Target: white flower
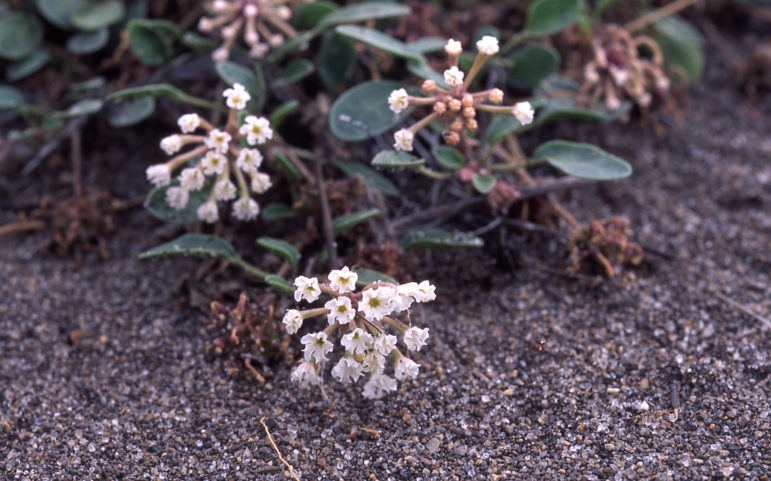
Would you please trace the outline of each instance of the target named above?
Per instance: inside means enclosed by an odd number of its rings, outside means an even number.
[[[341,339],[341,343],[348,353],[356,354],[365,353],[374,340],[373,336],[360,328],[356,328],[351,332],[344,335]]]
[[[490,90],[488,97],[490,101],[491,102],[495,104],[499,104],[503,101],[504,95],[503,91],[497,88],[495,88]]]
[[[355,317],[356,311],[352,308],[351,301],[348,297],[341,296],[330,300],[323,306],[331,311],[327,315],[330,326],[336,321],[340,324],[347,324]]]
[[[410,351],[419,351],[422,347],[426,345],[426,341],[429,337],[428,328],[423,329],[415,327],[410,327],[405,332],[403,338],[404,343]]]
[[[368,351],[363,359],[362,364],[365,371],[374,373],[376,372],[380,372],[384,369],[385,363],[385,357],[375,350]]]
[[[290,334],[294,334],[301,328],[303,321],[302,313],[298,310],[294,309],[289,309],[285,314],[282,321],[285,326],[288,333]]]
[[[250,53],[251,57],[262,58],[266,54],[270,47],[265,43],[256,43],[251,46]]]
[[[182,188],[188,191],[195,191],[200,190],[203,186],[206,178],[200,168],[195,167],[191,167],[183,170],[180,174],[180,183]]]
[[[329,273],[328,278],[330,282],[330,287],[334,290],[340,293],[349,292],[355,290],[357,279],[358,281],[358,274],[352,271],[346,266],[338,270],[333,270]]]
[[[190,133],[195,131],[200,125],[200,119],[198,115],[193,113],[182,115],[178,120],[178,124],[180,128],[183,133]]]
[[[512,109],[512,114],[523,126],[532,123],[534,119],[534,110],[529,102],[519,102],[514,105]]]
[[[394,310],[396,312],[401,312],[410,308],[413,302],[421,302],[423,295],[419,288],[419,285],[415,282],[410,282],[408,283],[399,285],[397,289],[397,295]]]
[[[394,374],[397,380],[404,380],[408,378],[413,378],[417,377],[419,370],[419,365],[412,360],[406,357],[401,356],[396,362],[394,370]]]
[[[356,382],[358,378],[362,375],[363,365],[352,358],[345,357],[340,359],[340,360],[331,371],[333,377],[337,378],[339,382],[348,383]]]
[[[243,197],[233,203],[233,213],[237,220],[250,221],[256,218],[259,213],[259,205],[255,200],[248,197]]]
[[[227,60],[229,56],[229,51],[228,49],[224,47],[219,47],[221,48],[218,48],[212,52],[212,59],[216,62],[221,62]]]
[[[496,54],[499,50],[499,46],[498,39],[495,37],[486,35],[481,38],[476,44],[478,51],[482,54],[487,56],[491,56]]]
[[[226,97],[226,105],[230,108],[241,110],[245,108],[247,103],[251,98],[250,94],[245,89],[243,85],[239,83],[235,83],[232,88],[227,89],[223,92],[223,96]]]
[[[423,299],[415,299],[419,302],[429,302],[435,300],[436,296],[435,291],[436,287],[426,280],[424,280],[418,285],[418,289],[419,289]]]
[[[215,223],[218,219],[218,209],[216,203],[213,201],[208,201],[199,206],[197,210],[197,216],[199,219],[208,223]]]
[[[392,111],[397,114],[401,112],[409,106],[408,95],[405,89],[403,88],[396,90],[392,91],[388,99],[389,106]]]
[[[451,56],[459,56],[462,52],[462,47],[461,42],[450,38],[444,48],[446,53]]]
[[[165,186],[169,184],[171,175],[171,170],[168,165],[164,164],[158,164],[149,166],[146,170],[146,175],[148,180],[153,184],[158,187]]]
[[[206,146],[217,151],[221,153],[227,153],[231,139],[231,135],[227,132],[216,129],[213,129],[208,135],[204,142]]]
[[[179,135],[174,134],[166,137],[161,140],[160,145],[161,149],[168,155],[171,155],[177,152],[181,149],[183,145],[183,141]]]
[[[398,151],[412,151],[413,149],[414,134],[410,130],[406,129],[401,129],[394,134],[394,141],[395,139],[394,148]]]
[[[313,302],[319,298],[321,292],[317,278],[311,278],[300,276],[295,279],[294,284],[296,288],[294,295],[295,301],[299,302],[302,298],[309,302]]]
[[[166,200],[169,205],[173,208],[177,210],[184,209],[187,204],[189,199],[189,195],[188,190],[181,187],[170,187],[166,192]]]
[[[236,163],[237,167],[248,173],[258,169],[262,163],[263,157],[259,150],[244,148],[240,152],[237,158]]]
[[[306,361],[322,362],[327,360],[326,354],[333,350],[333,346],[327,339],[327,334],[322,331],[311,334],[307,334],[301,338],[301,343],[305,345],[304,352],[304,357]]]
[[[220,201],[226,201],[234,199],[236,195],[237,190],[235,185],[228,178],[224,178],[216,183],[214,188],[215,194],[216,199]]]
[[[303,361],[294,369],[291,375],[291,381],[300,383],[302,386],[317,385],[321,384],[321,379],[316,372],[314,364],[310,362]]]
[[[395,391],[397,387],[397,383],[396,380],[386,375],[381,374],[372,377],[364,386],[363,393],[362,393],[365,398],[373,399],[377,399],[381,398],[390,391]]]
[[[223,172],[227,163],[227,160],[223,154],[213,150],[211,150],[206,152],[200,163],[200,167],[205,175],[217,175]]]
[[[375,339],[373,345],[375,350],[379,353],[384,356],[388,356],[396,347],[397,340],[396,336],[392,335],[383,334],[379,334]]]
[[[449,69],[444,71],[444,79],[447,84],[451,86],[462,86],[464,78],[464,74],[457,66],[453,66]]]
[[[247,142],[249,145],[264,144],[267,140],[272,139],[273,131],[270,127],[270,124],[267,118],[250,115],[245,118],[244,123],[239,130],[240,134],[247,136]]]
[[[271,181],[270,176],[264,173],[253,171],[251,179],[251,187],[252,191],[258,194],[265,193],[272,185]]]
[[[369,321],[379,321],[385,316],[392,312],[395,298],[395,289],[384,286],[377,287],[379,288],[365,290],[361,300],[358,305],[358,309]]]

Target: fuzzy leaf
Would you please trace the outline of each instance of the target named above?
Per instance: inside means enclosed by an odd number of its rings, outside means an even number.
[[[209,257],[217,257],[226,259],[238,258],[238,254],[230,243],[223,239],[215,236],[202,234],[187,233],[170,242],[155,247],[140,254],[139,258],[143,260],[159,257],[189,255]]]
[[[66,46],[69,51],[75,54],[87,54],[95,52],[103,48],[107,43],[109,36],[108,30],[106,28],[91,32],[84,32],[76,34],[68,38]]]
[[[12,12],[0,17],[0,58],[13,61],[24,59],[34,52],[41,43],[43,39],[43,28],[41,23],[35,16],[20,12]]]
[[[118,22],[124,18],[125,10],[123,2],[116,0],[109,0],[100,2],[88,4],[85,8],[77,12],[70,17],[70,23],[81,30],[92,31],[101,29]]]
[[[551,46],[540,44],[532,44],[516,50],[509,58],[511,61],[511,66],[509,70],[508,82],[512,87],[520,89],[531,89],[544,79],[554,73],[559,66],[561,59],[559,52]]]
[[[703,48],[703,39],[697,30],[688,23],[677,17],[671,16],[654,23],[655,37],[664,55],[665,63],[669,66],[679,66],[684,70],[690,83],[695,82],[702,74],[705,63]]]
[[[51,56],[46,49],[40,48],[25,58],[9,65],[6,69],[6,77],[8,81],[13,82],[20,80],[36,72],[46,65],[51,58]]]
[[[446,44],[447,40],[441,37],[421,37],[414,41],[407,44],[411,49],[420,53],[423,54],[440,51],[443,49]]]
[[[273,274],[271,274],[264,277],[264,282],[273,288],[277,290],[288,294],[292,294],[295,289],[287,280],[280,276]]]
[[[386,177],[376,171],[365,165],[357,162],[347,162],[340,160],[333,160],[332,164],[350,177],[361,175],[364,181],[369,188],[380,191],[382,194],[390,196],[399,196],[399,191],[395,185]]]
[[[401,16],[409,14],[410,10],[408,6],[394,3],[384,2],[364,2],[362,3],[353,5],[342,8],[323,17],[320,22],[316,25],[316,30],[322,30],[333,27],[337,25],[360,22],[375,19],[388,18]]]
[[[173,179],[170,186],[158,187],[154,188],[148,195],[145,201],[144,206],[150,214],[160,220],[177,224],[184,224],[198,221],[197,212],[198,207],[208,200],[210,192],[213,187],[213,181],[208,181],[201,190],[190,192],[188,203],[183,209],[177,210],[168,205],[166,198],[166,192],[170,187],[179,186],[179,180]]]
[[[377,271],[366,269],[355,269],[354,271],[357,273],[358,277],[356,284],[357,287],[362,288],[379,281],[390,282],[388,283],[398,284],[398,282],[393,278],[387,275]]]
[[[481,175],[475,172],[472,177],[472,183],[475,189],[481,194],[486,194],[491,191],[497,182],[494,176],[490,175]]]
[[[45,19],[61,29],[70,29],[73,27],[69,19],[76,13],[86,8],[89,4],[89,0],[36,0],[35,3],[38,11]]]
[[[338,9],[337,5],[331,2],[325,1],[316,1],[311,3],[303,3],[297,6],[292,17],[292,24],[299,29],[309,29],[315,26],[326,16]]]
[[[261,237],[257,239],[257,244],[274,252],[288,261],[293,265],[297,264],[300,258],[300,254],[294,246],[282,240],[266,237]]]
[[[269,120],[272,128],[277,129],[287,117],[293,113],[299,106],[299,101],[292,99],[282,104],[275,109],[271,114]]]
[[[379,151],[373,159],[371,165],[378,168],[397,169],[405,168],[408,169],[414,169],[424,165],[425,160],[421,158],[417,158],[407,152],[402,152],[390,150]]]
[[[236,83],[242,84],[251,97],[248,107],[250,111],[257,112],[261,110],[265,101],[266,93],[265,81],[261,69],[255,65],[255,69],[250,69],[230,61],[225,61],[217,63],[216,70],[222,80],[229,85]]]
[[[0,85],[0,110],[7,109],[15,109],[22,104],[24,99],[23,95],[21,91],[13,87],[5,85]]]
[[[631,166],[623,160],[593,145],[559,140],[554,140],[545,143],[538,147],[533,154],[533,158],[546,160],[549,164],[567,174],[575,177],[594,180],[614,180],[628,177],[632,172]]]
[[[159,66],[164,64],[170,60],[173,56],[174,52],[171,42],[165,33],[163,29],[156,28],[143,19],[136,19],[129,22],[128,30],[129,42],[132,51],[139,59],[144,64],[150,66]]]
[[[90,115],[95,113],[101,110],[104,102],[100,99],[84,99],[70,106],[66,111],[60,112],[55,112],[53,115],[61,119],[68,119]]]
[[[359,224],[364,222],[380,214],[380,210],[375,208],[357,212],[347,215],[336,217],[333,221],[333,230],[335,235],[339,235],[341,233],[354,227]]]
[[[407,44],[384,33],[377,30],[351,25],[344,25],[336,28],[335,31],[340,34],[355,40],[405,59],[414,61],[419,64],[427,64],[426,59],[421,53],[413,49]]]
[[[261,215],[263,219],[270,221],[281,219],[293,218],[297,216],[297,212],[287,205],[280,203],[271,203],[263,208],[260,215]]]
[[[322,43],[319,61],[319,73],[323,81],[328,88],[332,89],[343,83],[356,66],[356,53],[352,41],[342,35],[332,32],[326,34]]]
[[[537,0],[529,7],[523,33],[528,36],[535,36],[550,35],[558,32],[570,25],[576,20],[580,12],[580,0]]]
[[[380,134],[392,128],[408,115],[409,111],[405,111],[398,115],[394,114],[388,106],[388,97],[392,91],[401,88],[401,84],[391,81],[369,81],[361,84],[347,91],[336,100],[332,106],[330,113],[330,126],[333,133],[340,139],[346,141],[360,141]]]
[[[403,250],[420,249],[444,248],[467,247],[481,247],[485,244],[482,239],[471,234],[456,232],[455,233],[439,229],[427,229],[423,230],[413,230],[403,237],[400,242],[400,246]]]
[[[465,165],[466,160],[462,153],[453,147],[446,145],[437,145],[431,151],[435,159],[444,167],[450,169],[457,169],[461,168]]]
[[[108,120],[112,127],[120,128],[134,125],[151,116],[155,110],[155,99],[151,96],[141,96],[133,99],[115,103],[111,106]]]
[[[510,134],[518,132],[524,128],[519,121],[514,117],[510,115],[495,116],[487,129],[486,134],[487,141],[491,144],[494,144]]]
[[[315,69],[313,63],[306,59],[295,59],[280,71],[272,83],[272,87],[277,88],[281,88],[295,83],[313,73]]]

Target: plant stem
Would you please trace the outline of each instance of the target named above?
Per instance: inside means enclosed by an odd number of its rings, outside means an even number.
[[[236,265],[241,268],[248,273],[262,280],[270,274],[247,262],[239,257],[227,257],[226,260],[231,263]]]
[[[521,42],[528,37],[523,33],[519,33],[506,42],[501,48],[499,54],[501,57],[507,53],[512,49],[517,46]]]
[[[420,166],[417,170],[417,172],[430,178],[441,180],[445,180],[450,178],[452,174],[443,172],[438,172],[425,167],[426,166]]]
[[[339,266],[339,260],[337,254],[337,245],[335,239],[329,203],[325,189],[324,179],[323,178],[321,161],[316,160],[315,165],[315,172],[317,187],[319,191],[319,199],[320,199],[323,228],[327,245],[327,249],[329,256],[329,265],[330,269],[337,269]]]
[[[630,22],[623,26],[626,31],[630,33],[644,28],[664,18],[672,15],[698,2],[700,0],[677,0],[673,2],[638,18]]]

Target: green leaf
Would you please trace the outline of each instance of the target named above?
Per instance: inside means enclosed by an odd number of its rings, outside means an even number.
[[[453,147],[446,145],[436,145],[432,150],[432,154],[439,163],[446,168],[451,169],[458,169],[465,166],[466,160],[463,154]]]
[[[414,41],[407,44],[411,49],[420,53],[424,54],[443,50],[443,49],[446,44],[447,40],[441,37],[421,37]]]
[[[213,41],[209,38],[198,34],[194,32],[184,32],[181,37],[181,41],[183,45],[197,53],[203,53],[212,50],[215,46]]]
[[[378,168],[397,169],[403,168],[410,169],[415,169],[425,164],[425,160],[421,158],[417,158],[407,152],[403,152],[390,150],[385,150],[379,152],[372,160],[371,165]]]
[[[265,206],[261,211],[261,215],[265,220],[270,221],[282,219],[294,218],[297,217],[297,212],[287,205],[280,203],[272,203]]]
[[[324,36],[319,57],[319,73],[322,80],[329,89],[333,89],[342,83],[349,76],[356,66],[356,54],[353,43],[350,39],[334,32],[330,32]]]
[[[274,252],[288,261],[293,265],[297,264],[300,258],[300,254],[294,246],[282,240],[268,237],[261,237],[257,239],[257,244]]]
[[[421,53],[413,49],[405,43],[386,34],[377,30],[351,25],[344,25],[336,28],[335,31],[340,34],[397,56],[422,64],[426,64],[426,59]]]
[[[271,127],[274,129],[278,129],[278,128],[288,116],[292,114],[299,106],[299,101],[292,99],[282,104],[274,110],[271,114],[269,119]]]
[[[278,48],[272,49],[266,58],[266,61],[271,64],[275,64],[279,62],[288,54],[308,43],[314,38],[314,33],[305,31],[307,32],[301,32],[295,37],[290,39]]]
[[[72,25],[70,19],[73,15],[87,7],[89,3],[88,0],[36,0],[36,6],[38,11],[45,19],[61,29],[71,29]]]
[[[8,14],[0,17],[0,58],[13,61],[23,59],[33,53],[41,43],[43,39],[43,28],[41,23],[35,16],[20,12],[12,12]]]
[[[23,103],[24,99],[22,92],[16,88],[6,85],[0,85],[0,110],[7,109],[16,109]]]
[[[346,141],[360,141],[380,134],[390,129],[397,124],[409,114],[409,110],[405,111],[398,115],[394,114],[388,106],[388,97],[392,91],[401,88],[401,84],[393,81],[369,81],[361,84],[347,91],[333,103],[330,113],[330,127],[333,133],[340,139]]]
[[[113,93],[106,97],[106,101],[115,101],[128,98],[144,96],[163,97],[167,97],[176,100],[182,101],[186,94],[180,89],[168,84],[151,84],[138,87],[127,88]]]
[[[87,54],[95,52],[103,48],[107,43],[109,37],[109,33],[107,29],[103,29],[91,32],[84,32],[76,34],[68,38],[66,46],[69,51],[75,54]]]
[[[145,20],[138,19],[130,21],[128,28],[129,44],[133,53],[137,56],[142,63],[149,66],[160,66],[168,62],[174,56],[174,50],[170,40],[161,30],[148,25]]]
[[[159,187],[154,188],[148,195],[145,201],[144,206],[150,214],[160,220],[177,224],[184,224],[198,221],[197,210],[202,204],[208,200],[210,192],[213,187],[213,183],[210,179],[201,190],[190,192],[188,203],[184,209],[177,210],[168,205],[166,198],[166,191],[171,187],[179,186],[179,181],[175,179],[169,186]]]
[[[83,94],[91,92],[101,91],[102,87],[104,87],[106,83],[106,79],[102,76],[99,76],[77,83],[72,84],[70,88],[70,92],[77,94]]]
[[[486,194],[491,191],[497,182],[494,176],[490,175],[481,175],[475,172],[472,177],[472,183],[476,191],[482,194]]]
[[[11,64],[6,69],[6,77],[8,81],[13,82],[20,80],[36,72],[46,65],[51,58],[51,56],[47,50],[40,48],[27,57]]]
[[[510,115],[500,115],[494,117],[487,129],[486,134],[487,141],[491,144],[495,144],[496,143],[510,134],[518,132],[524,128],[519,121],[514,117]]]
[[[703,48],[703,39],[697,30],[688,23],[677,17],[671,16],[658,21],[653,25],[655,32],[654,36],[662,51],[666,66],[680,66],[687,75],[687,80],[691,83],[695,82],[702,74],[705,63]]]
[[[274,156],[283,172],[284,176],[289,182],[293,184],[298,182],[301,178],[301,174],[287,156],[282,153],[278,151],[274,151]]]
[[[91,115],[101,110],[104,103],[101,99],[84,99],[70,106],[66,111],[60,112],[55,112],[53,115],[61,119],[68,119]]]
[[[576,106],[576,102],[574,98],[570,97],[555,97],[548,100],[542,109],[539,110],[535,124],[540,125],[550,122],[561,120],[588,121],[600,122],[606,119],[607,113],[598,110],[594,110]]]
[[[476,248],[483,247],[484,243],[482,239],[471,234],[458,232],[451,232],[440,229],[425,229],[421,230],[413,230],[403,237],[400,242],[400,246],[403,250],[445,248],[470,247]]]
[[[242,84],[250,95],[251,99],[248,106],[251,111],[256,112],[261,110],[265,102],[266,92],[265,82],[261,68],[257,67],[250,69],[230,61],[216,63],[216,70],[222,80],[226,83],[231,86],[236,83]]]
[[[528,10],[523,33],[528,36],[535,36],[550,35],[558,32],[570,25],[576,20],[580,12],[580,0],[537,0],[532,4]]]
[[[364,222],[380,214],[380,210],[375,208],[357,212],[347,215],[340,216],[333,219],[333,231],[335,235],[339,235],[341,233],[354,227],[359,224]]]
[[[238,258],[238,254],[230,243],[223,239],[212,235],[190,233],[186,233],[174,240],[164,244],[155,247],[140,254],[139,258],[143,260],[159,257],[189,255],[211,257],[217,257],[225,259],[229,259]]]
[[[292,24],[299,29],[306,30],[315,26],[326,16],[338,9],[337,5],[331,2],[325,1],[317,1],[310,3],[305,3],[298,5],[293,14],[292,19]]]
[[[395,185],[386,177],[376,171],[365,165],[357,162],[348,162],[336,159],[331,163],[350,177],[360,175],[369,188],[379,191],[385,195],[392,196],[398,196],[399,192]]]
[[[273,274],[271,274],[264,277],[264,282],[273,288],[277,290],[288,294],[292,294],[295,289],[287,280],[280,276]]]
[[[123,3],[118,0],[109,0],[100,2],[88,4],[85,8],[70,16],[70,23],[81,30],[92,31],[101,29],[118,22],[124,18],[125,10]]]
[[[281,88],[294,83],[312,74],[315,69],[313,63],[306,59],[295,59],[280,71],[272,83],[273,88]]]
[[[567,174],[575,177],[594,180],[614,180],[628,177],[632,172],[631,166],[623,160],[593,145],[559,140],[554,140],[545,143],[538,147],[532,156],[536,159],[545,159],[549,164]]]
[[[400,5],[395,3],[383,2],[365,2],[353,5],[342,8],[323,17],[316,27],[318,31],[333,27],[337,25],[361,22],[374,19],[388,18],[406,15],[410,13],[410,8],[405,5]]]
[[[133,99],[119,102],[112,105],[110,109],[108,120],[112,127],[120,128],[134,125],[151,116],[155,110],[155,99],[151,96],[141,96]]]
[[[357,287],[362,288],[376,282],[381,281],[396,284],[400,284],[395,279],[387,275],[380,272],[368,269],[354,269],[358,277],[356,284]]]
[[[414,64],[416,63],[408,63],[407,66],[407,70],[415,75],[420,77],[426,79],[434,80],[439,87],[446,89],[450,88],[445,81],[443,75],[433,70],[429,66]]]
[[[508,82],[512,87],[520,89],[531,89],[544,79],[554,73],[559,66],[561,59],[559,52],[551,46],[540,44],[533,44],[521,48],[517,50],[509,57],[511,61],[511,66],[509,70]]]

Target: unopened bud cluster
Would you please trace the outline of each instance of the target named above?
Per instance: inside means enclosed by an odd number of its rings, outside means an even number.
[[[643,108],[648,107],[652,100],[652,93],[664,96],[669,92],[670,82],[663,68],[663,56],[657,43],[651,37],[643,36],[634,38],[624,29],[616,25],[607,25],[592,43],[593,59],[584,66],[584,82],[581,89],[581,95],[591,106],[603,98],[607,109],[614,110],[619,108],[624,97],[627,97]],[[649,59],[638,56],[642,46],[653,55]]]
[[[325,315],[328,325],[324,330],[304,335],[300,340],[304,347],[304,358],[292,372],[291,379],[305,386],[322,384],[324,364],[331,361],[328,355],[334,351],[334,341],[338,339],[343,352],[331,370],[332,376],[342,383],[356,383],[361,376],[367,379],[363,386],[363,396],[371,399],[380,398],[397,388],[397,381],[416,377],[420,366],[404,352],[417,352],[427,343],[428,329],[411,326],[399,320],[394,316],[408,312],[413,303],[429,302],[435,299],[435,287],[427,281],[398,284],[383,282],[370,283],[359,292],[355,292],[358,275],[347,267],[329,272],[328,283],[319,283],[318,279],[300,276],[295,279],[295,301],[316,302],[323,294],[329,297],[323,307],[303,310],[293,309],[286,311],[283,321],[289,334],[296,334],[301,328],[304,320]],[[393,362],[392,377],[387,364],[388,359]]]
[[[166,191],[166,199],[169,205],[179,211],[188,205],[190,193],[204,188],[207,178],[214,178],[214,184],[208,199],[196,210],[199,220],[212,223],[219,219],[217,201],[232,201],[233,214],[238,220],[249,221],[255,219],[259,212],[259,204],[250,197],[250,191],[261,195],[271,187],[271,181],[268,175],[258,170],[263,160],[262,153],[252,146],[262,145],[272,138],[273,132],[267,119],[250,115],[245,116],[242,125],[238,125],[238,112],[244,109],[251,97],[241,84],[237,83],[223,92],[229,111],[228,122],[224,129],[218,129],[195,113],[182,115],[177,122],[183,134],[173,134],[161,140],[160,147],[169,155],[177,154],[165,163],[153,165],[147,168],[146,173],[148,180],[158,187],[170,185],[173,172],[186,164],[179,174],[179,185],[170,186]],[[178,154],[185,146],[195,146],[191,149]],[[195,134],[199,130],[204,130],[206,134]]]
[[[207,10],[211,16],[201,18],[198,26],[200,31],[205,32],[218,31],[223,40],[221,46],[214,51],[212,56],[215,61],[223,61],[228,59],[232,48],[239,33],[243,31],[243,40],[250,50],[250,55],[258,58],[263,57],[270,47],[277,47],[282,45],[286,39],[296,36],[296,31],[288,22],[292,13],[290,9],[286,4],[291,0],[213,0],[207,4]]]
[[[388,100],[391,110],[397,114],[411,106],[432,106],[433,112],[409,128],[398,131],[394,136],[396,150],[411,151],[415,135],[421,129],[435,119],[439,120],[444,126],[443,137],[448,145],[457,145],[466,131],[475,132],[478,127],[476,116],[478,110],[486,111],[498,114],[511,114],[524,126],[533,122],[534,110],[528,102],[520,102],[512,106],[502,106],[504,93],[498,88],[469,94],[468,88],[488,57],[496,54],[499,50],[498,39],[491,36],[485,36],[476,43],[478,53],[467,76],[458,67],[458,59],[462,51],[461,42],[450,39],[444,49],[448,56],[450,67],[444,71],[444,80],[449,89],[441,88],[434,80],[425,80],[422,85],[423,97],[410,96],[404,88],[392,91]]]

